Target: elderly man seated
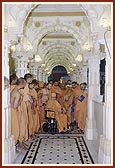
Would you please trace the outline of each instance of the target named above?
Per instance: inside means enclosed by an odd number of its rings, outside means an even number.
[[[61,133],[68,131],[67,130],[67,117],[65,113],[64,115],[63,109],[56,99],[56,93],[52,93],[51,96],[51,98],[47,101],[46,105],[46,109],[50,110],[55,111],[55,117],[57,121],[57,126],[60,134]]]

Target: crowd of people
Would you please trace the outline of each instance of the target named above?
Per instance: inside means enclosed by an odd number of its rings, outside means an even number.
[[[87,112],[87,104],[88,94],[86,88],[87,84],[85,83],[81,83],[80,85],[73,81],[69,80],[66,82],[62,81],[61,83],[58,81],[50,81],[47,83],[42,82],[44,81],[37,81],[35,78],[34,80],[32,74],[28,73],[23,76],[19,78],[14,74],[10,76],[10,87],[11,115],[11,132],[14,137],[15,141],[16,148],[20,148],[27,149],[26,141],[31,141],[35,134],[39,132],[42,128],[46,120],[45,115],[45,111],[46,109],[53,110],[55,113],[55,117],[57,121],[57,125],[59,133],[63,133],[69,130],[70,131],[73,129],[73,125],[76,124],[76,127],[80,129],[83,133],[84,132]]]

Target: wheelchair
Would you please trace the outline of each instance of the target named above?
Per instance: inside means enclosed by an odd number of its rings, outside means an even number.
[[[53,135],[56,134],[57,130],[57,122],[55,118],[55,111],[49,110],[45,110],[45,117],[46,121],[43,125],[43,131],[47,133],[49,133]]]

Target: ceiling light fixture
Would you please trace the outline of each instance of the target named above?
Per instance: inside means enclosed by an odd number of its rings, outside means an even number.
[[[45,65],[46,64],[42,64],[41,67],[44,67]]]
[[[76,64],[73,63],[72,65],[75,67],[76,67]]]
[[[41,57],[37,54],[36,56],[35,54],[35,61],[38,62],[42,61]]]
[[[75,60],[78,62],[82,62],[83,61],[83,57],[82,54],[79,54],[76,58]]]

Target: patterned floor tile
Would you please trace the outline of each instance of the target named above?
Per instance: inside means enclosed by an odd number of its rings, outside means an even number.
[[[23,159],[21,163],[22,164],[94,164],[94,162],[88,149],[84,139],[82,135],[77,136],[65,135],[49,135],[39,134],[33,141],[30,146]]]

